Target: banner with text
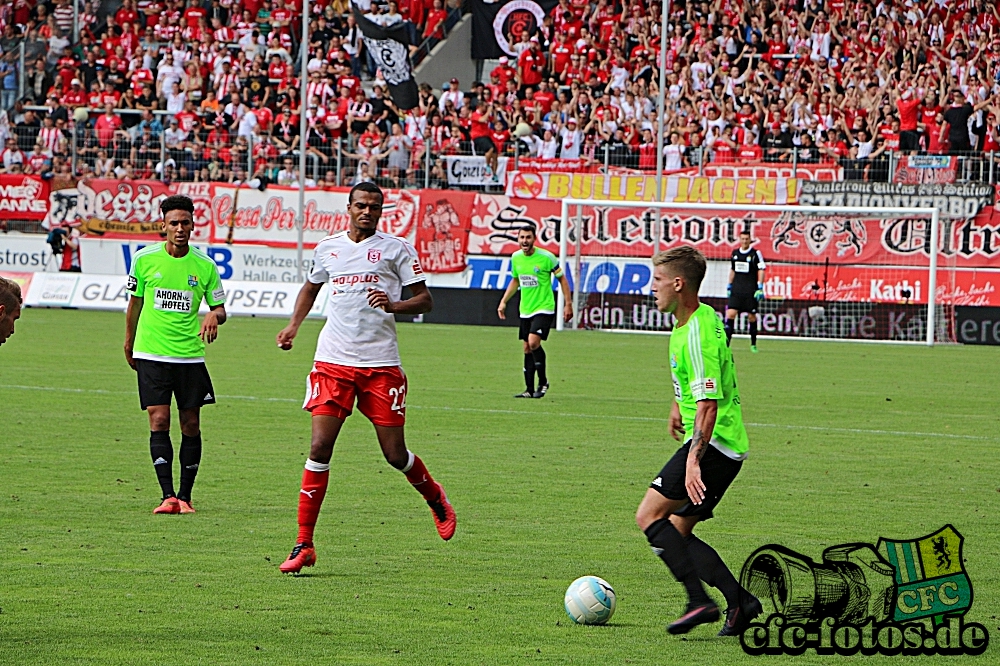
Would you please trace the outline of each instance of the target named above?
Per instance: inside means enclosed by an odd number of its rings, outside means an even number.
[[[449,186],[495,186],[505,182],[508,166],[510,159],[506,157],[499,157],[497,164],[498,173],[495,180],[489,170],[485,157],[481,156],[446,156],[447,181]]]
[[[660,221],[661,250],[680,243],[695,244],[708,258],[727,259],[738,244],[739,232],[746,228],[767,261],[817,263],[929,266],[930,220],[922,218],[865,219],[833,215],[829,216],[721,211],[662,211]],[[468,249],[471,254],[511,255],[517,248],[517,230],[528,224],[537,227],[539,245],[557,253],[561,204],[557,201],[480,194],[475,203]],[[582,205],[581,248],[583,255],[652,256],[656,234],[656,209]],[[939,262],[942,267],[1000,267],[1000,218],[991,204],[970,219],[942,219]],[[569,243],[572,252],[576,242],[577,206],[569,211]]]
[[[49,199],[50,187],[50,181],[44,180],[39,176],[18,174],[0,174],[0,216],[8,219],[27,220],[43,220],[48,210],[47,203]]]
[[[657,201],[657,178],[652,174],[623,174],[532,172],[512,171],[507,179],[506,195],[528,199],[561,200],[567,198],[631,201]],[[779,205],[796,203],[797,180],[793,178],[776,178],[706,177],[686,173],[665,175],[663,201],[681,203],[753,204]]]
[[[432,199],[432,191],[426,190],[423,197],[424,207],[416,232],[416,247],[421,265],[424,271],[431,273],[448,273],[464,271],[467,265],[466,256],[471,225],[472,211],[476,197],[475,193],[441,193],[436,199]]]
[[[297,188],[272,186],[263,191],[229,185],[214,185],[211,211],[213,242],[226,242],[231,226],[233,242],[266,244],[281,247],[295,246],[297,241],[296,222],[299,192]],[[325,236],[348,228],[349,221],[347,210],[348,187],[332,190],[306,190],[304,240],[310,249]],[[384,205],[379,230],[413,241],[421,195],[415,191],[386,189]]]
[[[204,241],[210,239],[211,229],[209,216],[213,186],[207,183],[179,183],[167,184],[154,180],[83,179],[75,187],[52,191],[48,198],[48,212],[42,224],[49,229],[67,223],[78,227],[83,235],[113,238],[148,237],[152,241],[159,240],[161,228],[159,206],[163,199],[173,194],[183,194],[192,198],[195,206],[193,241]]]

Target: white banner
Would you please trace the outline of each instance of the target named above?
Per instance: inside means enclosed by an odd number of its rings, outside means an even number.
[[[69,307],[82,309],[124,311],[127,306],[129,296],[126,289],[127,277],[123,275],[104,275],[64,273],[38,275],[32,280],[24,301],[26,305],[36,307]],[[226,308],[228,314],[238,316],[265,316],[290,317],[300,285],[294,284],[224,280],[223,285],[226,292]],[[309,316],[324,317],[327,300],[327,288],[324,284]],[[208,306],[203,301],[199,312],[208,312]]]
[[[447,181],[449,185],[479,186],[502,185],[506,182],[506,176],[509,157],[498,157],[498,172],[496,181],[487,174],[487,167],[485,157],[479,156],[446,156],[447,170]]]
[[[298,189],[279,187],[269,187],[263,192],[256,189],[217,186],[212,204],[213,238],[215,244],[227,241],[231,222],[233,229],[233,241],[244,243],[263,243],[288,247],[295,246],[297,241],[296,221],[299,195]],[[305,202],[304,243],[311,247],[328,235],[348,228],[347,191],[306,190]],[[407,190],[383,190],[386,197],[379,226],[380,230],[412,241],[416,227],[416,218],[420,201],[419,195]],[[234,196],[236,201],[236,215],[232,215]]]

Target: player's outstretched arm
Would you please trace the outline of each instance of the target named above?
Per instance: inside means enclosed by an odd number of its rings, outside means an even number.
[[[374,308],[381,308],[386,312],[392,314],[417,315],[432,311],[433,305],[433,299],[424,281],[408,285],[412,293],[411,298],[397,302],[392,302],[387,293],[381,290],[373,289],[368,292],[368,301],[370,306]]]
[[[227,314],[224,305],[221,304],[210,308],[210,311],[203,320],[199,336],[206,344],[210,344],[217,339],[218,331],[218,327],[224,324],[227,319]]]
[[[278,347],[284,350],[290,350],[294,339],[300,326],[310,311],[323,285],[322,283],[314,283],[307,280],[298,294],[290,322],[284,329],[278,333],[276,340]]]
[[[519,287],[519,283],[516,277],[510,281],[498,306],[498,315],[501,320],[505,320],[505,310],[507,304]]]
[[[716,400],[706,399],[697,402],[697,410],[694,425],[694,431],[691,442],[687,461],[685,486],[690,500],[696,505],[701,504],[705,496],[706,487],[701,477],[700,462],[706,451],[712,436],[717,417],[718,405]]]
[[[135,363],[133,357],[133,352],[134,344],[139,318],[143,305],[143,298],[132,295],[129,301],[126,312],[126,331],[124,343],[124,352],[126,360],[130,367],[135,371]]]

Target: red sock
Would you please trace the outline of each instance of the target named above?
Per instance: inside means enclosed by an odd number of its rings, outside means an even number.
[[[327,488],[329,477],[329,464],[317,463],[311,460],[307,460],[299,496],[298,518],[299,530],[297,542],[312,545],[314,529]]]
[[[433,479],[424,464],[420,458],[411,452],[408,452],[411,458],[406,467],[402,470],[407,479],[416,490],[428,501],[434,501],[438,499],[440,494],[440,489],[437,483]]]

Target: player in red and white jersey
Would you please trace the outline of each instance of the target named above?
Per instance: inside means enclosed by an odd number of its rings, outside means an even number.
[[[277,335],[278,347],[288,350],[324,284],[328,285],[327,322],[319,336],[312,370],[308,378],[304,409],[312,413],[312,441],[299,496],[297,544],[279,570],[293,574],[317,561],[313,540],[314,528],[328,484],[330,461],[338,434],[357,400],[358,409],[373,423],[382,452],[391,466],[400,470],[429,504],[439,535],[447,541],[455,534],[456,515],[442,488],[431,476],[420,459],[407,449],[404,438],[407,379],[400,365],[394,314],[420,314],[431,311],[433,302],[414,248],[404,240],[376,231],[384,200],[383,192],[373,183],[360,183],[351,190],[348,200],[349,229],[323,239],[315,248],[312,271],[299,293],[290,324]],[[401,301],[403,287],[409,287],[413,297]]]

